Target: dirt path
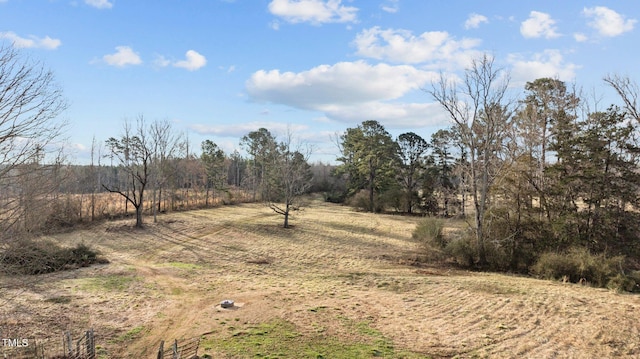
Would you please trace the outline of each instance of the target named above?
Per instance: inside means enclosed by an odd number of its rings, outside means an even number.
[[[351,212],[348,208],[313,201],[312,206],[294,217],[292,230],[279,228],[280,219],[260,205],[244,205],[166,215],[143,230],[132,230],[124,221],[54,237],[66,243],[84,242],[100,248],[111,264],[44,276],[26,286],[4,277],[1,296],[15,298],[3,304],[4,313],[0,317],[1,332],[32,337],[45,337],[67,330],[95,329],[104,358],[153,358],[160,341],[194,337],[213,332],[216,340],[233,337],[254,326],[279,320],[292,324],[301,340],[335,340],[354,343],[372,337],[390,339],[396,350],[405,350],[421,357],[577,358],[582,357],[640,357],[640,297],[585,287],[516,277],[423,267],[409,265],[421,247],[410,239],[416,219]],[[239,305],[233,310],[222,310],[218,305],[222,299],[234,299]],[[202,348],[215,357],[233,357],[219,347]],[[367,330],[354,331],[354,324]]]

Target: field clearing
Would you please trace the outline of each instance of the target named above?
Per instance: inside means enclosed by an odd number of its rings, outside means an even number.
[[[478,273],[416,265],[421,246],[410,238],[417,218],[359,213],[338,205],[314,201],[292,219],[293,229],[280,228],[282,219],[260,204],[246,204],[162,215],[155,225],[148,216],[146,229],[135,230],[131,221],[115,221],[51,238],[70,245],[83,242],[99,249],[110,264],[28,278],[0,278],[0,331],[3,337],[59,338],[64,330],[82,331],[93,327],[101,358],[154,358],[160,341],[203,336],[199,353],[216,358],[453,358],[551,358],[640,357],[640,296],[580,286],[497,274]],[[219,308],[223,299],[233,299],[238,306],[230,310]]]

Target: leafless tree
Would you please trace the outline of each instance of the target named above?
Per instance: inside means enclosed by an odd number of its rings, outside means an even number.
[[[174,131],[170,122],[166,120],[161,121],[154,121],[149,127],[153,149],[152,168],[153,166],[152,177],[152,209],[154,221],[157,222],[157,213],[160,209],[162,195],[169,180],[171,168],[169,162],[178,157],[180,152],[184,146],[183,137]]]
[[[503,75],[502,71],[494,67],[494,59],[486,54],[480,59],[473,61],[471,67],[466,70],[463,82],[459,84],[448,80],[442,75],[438,83],[433,84],[430,94],[441,104],[448,114],[460,137],[460,141],[466,148],[469,157],[468,176],[469,183],[475,209],[475,233],[477,242],[478,258],[478,265],[483,266],[487,264],[485,241],[487,232],[485,226],[490,193],[502,164],[499,156],[504,146],[505,135],[511,116],[510,104],[506,100],[509,78]]]
[[[620,97],[624,104],[623,108],[627,111],[627,113],[635,119],[640,124],[640,108],[638,108],[638,99],[640,95],[640,89],[637,83],[633,81],[627,76],[615,75],[608,75],[604,77],[605,83],[612,87]]]
[[[27,178],[41,178],[46,168],[42,165],[48,157],[57,155],[65,124],[57,118],[66,108],[67,104],[63,97],[61,89],[56,85],[53,73],[45,68],[43,64],[29,60],[11,46],[0,44],[0,186],[2,194],[0,198],[0,230],[2,238],[10,238],[17,229],[16,224],[22,221],[28,222],[24,215],[26,211],[21,206],[26,203],[19,197],[19,183],[26,183]],[[26,223],[26,228],[31,224]]]
[[[294,144],[291,132],[288,132],[285,139],[281,142],[277,144],[275,152],[270,158],[271,164],[266,167],[267,175],[265,179],[265,183],[267,187],[266,193],[268,206],[275,212],[284,216],[283,228],[289,228],[289,217],[292,211],[296,211],[300,209],[300,196],[306,192],[312,185],[312,175],[310,170],[310,166],[307,161],[311,153],[311,148],[300,143]]]
[[[142,115],[136,119],[135,129],[129,121],[125,121],[123,135],[118,139],[112,137],[106,141],[106,146],[119,163],[118,167],[126,174],[123,183],[112,179],[112,183],[106,184],[102,183],[103,188],[110,192],[120,194],[126,201],[134,206],[136,213],[136,227],[143,227],[143,219],[142,215],[144,200],[144,193],[146,188],[149,183],[151,170],[151,162],[154,154],[153,149],[153,144],[150,133],[150,129],[148,128]]]

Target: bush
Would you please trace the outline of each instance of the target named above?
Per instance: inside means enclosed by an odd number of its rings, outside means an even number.
[[[438,261],[444,259],[446,256],[444,252],[445,244],[445,240],[443,235],[444,221],[440,219],[430,217],[422,220],[418,223],[412,234],[412,238],[420,242],[424,247],[428,261]]]
[[[356,208],[358,210],[368,212],[366,211],[370,211],[370,201],[369,194],[368,190],[361,190],[348,200],[347,204],[352,207]],[[374,203],[375,207],[374,210],[376,213],[380,213],[384,211],[384,204],[379,200],[379,196],[376,194],[374,198]]]
[[[578,247],[570,248],[566,253],[558,253],[550,252],[542,254],[538,260],[531,268],[531,273],[542,279],[567,280],[574,283],[585,282],[597,287],[603,287],[612,286],[618,288],[626,287],[628,283],[619,276],[624,276],[620,271],[624,258],[619,256],[607,258],[604,254],[593,255],[586,248]]]
[[[621,273],[609,279],[606,287],[617,292],[633,292],[637,285],[636,281],[632,278]]]
[[[620,273],[610,279],[607,284],[607,288],[614,290],[618,292],[640,292],[640,271],[632,271],[627,275]]]
[[[412,238],[424,243],[433,247],[437,247],[442,249],[445,247],[445,243],[443,234],[444,224],[444,220],[437,218],[432,217],[428,217],[421,220],[417,225],[412,234]]]
[[[511,263],[511,258],[504,245],[504,243],[497,241],[485,241],[485,254],[488,264],[488,269],[496,271],[506,271],[510,269]]]
[[[72,248],[62,248],[52,241],[31,239],[21,239],[13,242],[6,246],[0,256],[0,263],[4,272],[10,274],[21,274],[34,275],[54,272],[88,266],[95,263],[109,263],[104,259],[99,257],[97,251],[93,250],[84,244],[80,244]]]
[[[325,202],[336,203],[342,203],[344,202],[346,198],[346,194],[344,192],[336,191],[332,191],[328,192],[323,192],[323,197]]]
[[[79,201],[74,199],[67,195],[66,198],[59,198],[52,201],[51,209],[46,217],[44,224],[45,232],[52,232],[59,229],[72,227],[81,221],[81,205]]]
[[[392,209],[396,212],[403,212],[407,206],[406,195],[400,188],[392,188],[385,191],[378,196],[378,200],[379,204],[377,202],[376,206],[381,208],[381,212],[387,209]]]
[[[473,237],[468,231],[459,231],[446,245],[444,252],[450,257],[459,265],[465,267],[473,267],[475,260],[475,255],[477,251]]]

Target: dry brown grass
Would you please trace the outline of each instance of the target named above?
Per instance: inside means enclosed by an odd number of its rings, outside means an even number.
[[[1,335],[33,338],[58,337],[65,330],[94,328],[105,358],[153,358],[161,339],[189,338],[212,332],[218,338],[233,338],[234,329],[279,320],[291,322],[303,340],[319,337],[358,342],[363,338],[344,323],[366,323],[400,348],[429,357],[554,358],[640,357],[640,297],[581,286],[493,274],[477,273],[413,265],[421,247],[410,238],[416,218],[356,213],[345,207],[314,201],[305,211],[295,216],[292,229],[280,229],[281,219],[264,206],[247,204],[165,215],[142,231],[133,229],[130,221],[111,222],[89,229],[51,237],[68,244],[82,241],[101,250],[111,264],[29,278],[2,278],[0,324]],[[217,305],[226,298],[238,302],[237,310],[223,310]],[[216,348],[206,349],[215,358],[228,356]]]

